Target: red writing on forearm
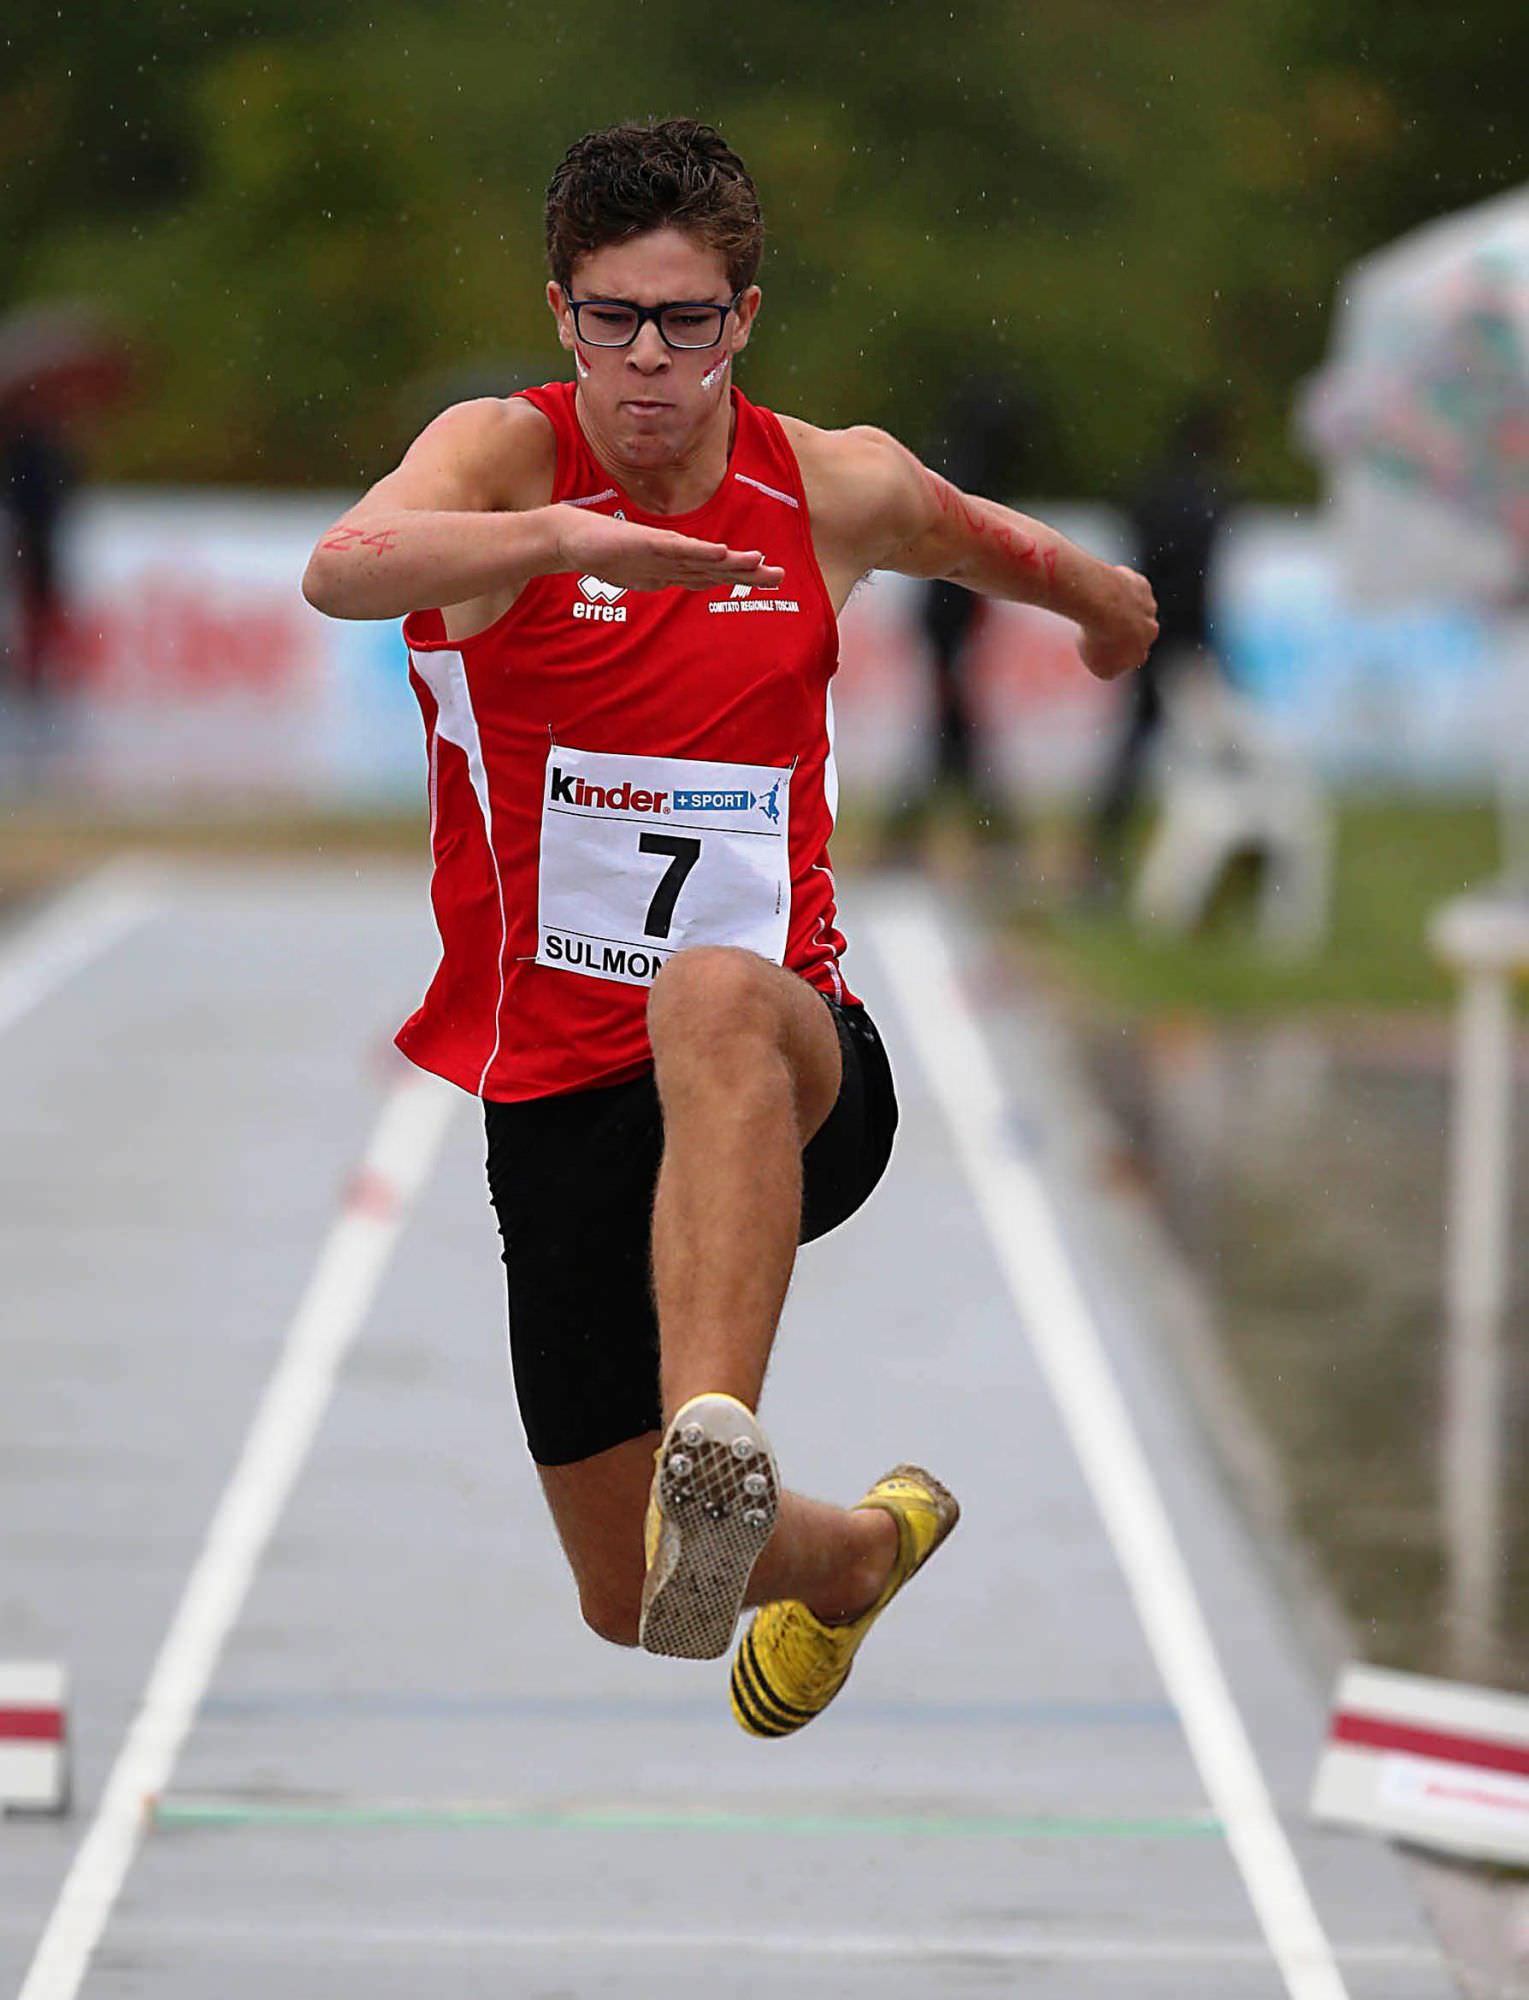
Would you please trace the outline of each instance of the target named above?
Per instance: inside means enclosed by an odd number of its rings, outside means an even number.
[[[1024,568],[1045,567],[1048,580],[1054,583],[1056,557],[1054,548],[1039,553],[1036,541],[1003,521],[995,520],[983,512],[978,504],[942,477],[925,468],[921,468],[925,483],[944,516],[977,540],[990,540],[1017,565]]]
[[[384,553],[397,543],[397,531],[384,529],[371,531],[359,526],[340,526],[331,531],[319,545],[324,551],[342,551],[357,547],[371,548],[378,554]]]

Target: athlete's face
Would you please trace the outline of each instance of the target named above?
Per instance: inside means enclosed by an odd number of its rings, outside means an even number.
[[[574,353],[582,404],[595,429],[624,462],[654,468],[685,458],[729,395],[732,359],[746,344],[760,297],[759,287],[750,287],[724,319],[721,338],[713,347],[690,349],[669,347],[653,320],[644,322],[630,346],[601,346],[577,336],[568,296],[555,281],[547,286],[562,345]],[[571,299],[621,300],[643,306],[709,302],[726,306],[732,294],[723,257],[688,234],[667,226],[580,258],[572,274]]]

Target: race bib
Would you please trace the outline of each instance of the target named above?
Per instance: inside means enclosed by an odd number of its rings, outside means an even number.
[[[589,977],[647,986],[670,956],[684,947],[705,944],[745,947],[778,964],[784,962],[790,913],[789,768],[581,751],[553,745],[547,760],[540,842],[537,963]]]

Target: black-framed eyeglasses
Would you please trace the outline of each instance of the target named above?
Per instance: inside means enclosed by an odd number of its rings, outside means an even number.
[[[669,302],[654,306],[642,306],[627,300],[594,298],[566,301],[572,314],[577,336],[592,346],[621,348],[633,344],[645,322],[653,321],[666,345],[674,349],[705,349],[719,344],[728,314],[736,309],[742,289],[725,304],[714,302]]]

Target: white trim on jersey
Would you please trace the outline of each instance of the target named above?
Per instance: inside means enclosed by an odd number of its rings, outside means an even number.
[[[836,824],[839,800],[839,782],[836,760],[836,720],[832,697],[832,682],[825,688],[825,733],[827,748],[824,769],[824,795],[831,827]]]
[[[839,798],[839,783],[836,760],[836,723],[830,682],[825,689],[825,713],[824,724],[827,747],[823,773],[823,795],[830,823],[830,838],[836,823]],[[834,983],[836,999],[842,1001],[844,990],[838,967],[838,952],[826,943],[823,934],[826,917],[825,913],[820,915],[812,945],[826,949],[827,968]],[[835,928],[837,932],[836,886],[831,868],[822,863],[815,863],[814,868],[827,874],[833,903]]]
[[[437,711],[432,746],[433,758],[438,761],[438,744],[443,740],[459,746],[466,756],[470,781],[479,805],[496,886],[501,925],[498,965],[499,990],[494,1010],[494,1039],[476,1088],[480,1099],[501,1047],[503,1011],[507,988],[508,923],[503,884],[493,833],[491,801],[481,741],[462,652],[442,649],[410,654],[411,663],[435,699]],[[432,796],[432,856],[434,860],[434,800]]]
[[[821,949],[825,955],[825,965],[833,982],[835,999],[842,1002],[844,997],[844,988],[838,965],[838,951],[824,939],[824,928],[829,915],[826,911],[820,913],[812,943],[813,949]],[[825,873],[828,879],[831,898],[836,898],[836,886],[831,868],[822,863],[814,863],[814,870]],[[834,916],[837,929],[837,913],[835,905]]]
[[[795,510],[799,510],[799,501],[793,496],[746,474],[740,472],[733,475],[736,480],[782,503]]]

